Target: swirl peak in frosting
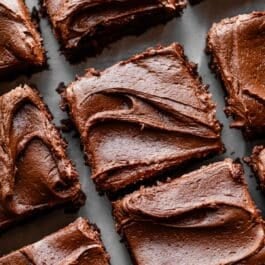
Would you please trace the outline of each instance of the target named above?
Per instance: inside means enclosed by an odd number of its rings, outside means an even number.
[[[102,50],[107,44],[118,39],[124,35],[138,33],[143,31],[150,26],[156,24],[166,21],[178,15],[186,5],[186,0],[97,0],[44,0],[44,4],[57,37],[61,43],[62,49],[65,53],[68,59],[75,61],[79,59],[83,59],[85,53],[89,55]]]
[[[3,265],[19,264],[24,265],[45,265],[43,264],[52,265],[72,265],[76,264],[83,265],[109,265],[109,258],[102,244],[99,233],[96,228],[88,223],[88,221],[83,218],[78,218],[77,220],[66,227],[54,233],[31,245],[22,248],[10,254],[0,258],[0,264]]]
[[[113,203],[113,212],[117,222],[117,228],[125,239],[134,261],[138,265],[180,264],[185,265],[225,265],[238,264],[259,265],[264,264],[264,234],[263,221],[251,198],[244,180],[242,166],[233,162],[229,159],[217,162],[165,183],[155,186],[141,189]],[[254,261],[258,263],[250,263]]]
[[[215,117],[215,106],[206,88],[202,83],[193,64],[187,61],[184,55],[182,47],[175,43],[167,47],[152,48],[126,61],[121,62],[101,72],[91,69],[85,75],[69,85],[62,94],[65,103],[69,108],[69,112],[80,134],[88,160],[92,168],[92,177],[99,190],[114,193],[143,180],[149,180],[157,174],[195,158],[201,158],[211,154],[221,152],[223,148],[220,137],[221,126]]]
[[[6,74],[13,75],[18,71],[25,71],[30,69],[39,68],[45,64],[45,54],[42,45],[42,40],[34,24],[31,19],[29,12],[23,0],[0,0],[0,71],[0,78],[5,78]]]
[[[212,56],[212,68],[219,73],[221,77],[228,94],[226,113],[233,116],[234,120],[231,126],[242,129],[246,136],[254,136],[265,133],[265,121],[264,117],[265,107],[265,51],[265,12],[253,12],[253,13],[225,19],[218,23],[214,23],[208,34],[208,38],[207,47],[208,51]]]
[[[52,118],[46,107],[37,92],[26,85],[17,88],[1,96],[0,97],[0,206],[0,230],[9,225],[27,216],[39,211],[46,209],[50,209],[61,204],[70,204],[78,206],[84,202],[84,196],[80,188],[77,172],[66,154],[66,144],[62,139],[58,131],[52,123]]]

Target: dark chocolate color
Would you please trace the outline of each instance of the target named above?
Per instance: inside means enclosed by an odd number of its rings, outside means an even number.
[[[218,265],[245,264],[252,265],[265,263],[251,263],[251,261],[263,260],[264,231],[262,218],[256,209],[245,184],[241,165],[233,163],[230,159],[221,162],[217,162],[164,184],[148,188],[143,188],[112,204],[115,210],[113,212],[117,222],[117,228],[126,241],[135,265],[159,265],[163,264],[200,265]]]
[[[118,39],[124,35],[140,33],[150,26],[158,23],[165,22],[170,19],[179,14],[186,5],[186,0],[143,0],[139,1],[131,0],[103,0],[44,0],[44,6],[47,12],[57,37],[61,43],[62,49],[70,61],[76,61],[80,59],[84,59],[84,54],[92,55],[97,52],[101,51],[106,44]]]
[[[17,88],[6,94],[0,96],[0,206],[0,230],[27,216],[45,209],[50,209],[61,204],[69,204],[77,208],[84,203],[84,196],[80,189],[77,173],[71,162],[66,155],[66,144],[55,127],[51,122],[52,118],[43,102],[36,91],[25,85]]]
[[[261,188],[265,191],[265,147],[261,145],[259,146],[255,146],[252,153],[251,157],[246,160],[246,161],[251,167],[257,176],[258,177]]]
[[[57,265],[109,265],[109,258],[102,244],[98,231],[83,218],[78,218],[77,220],[66,227],[54,233],[31,245],[27,246],[4,257],[0,258],[0,264],[3,265]]]
[[[203,1],[204,0],[189,0],[190,4],[193,5],[199,4],[199,3]]]
[[[193,158],[201,158],[211,153],[217,153],[223,150],[220,138],[220,125],[215,117],[215,106],[209,94],[199,78],[194,65],[188,62],[184,56],[182,47],[176,43],[166,47],[153,48],[126,61],[118,63],[102,72],[98,72],[93,69],[88,70],[87,74],[68,86],[63,94],[64,101],[70,110],[70,114],[80,134],[88,160],[92,168],[92,177],[100,191],[114,193],[143,180],[149,180],[165,170],[179,165]]]
[[[234,117],[234,121],[230,126],[242,129],[247,136],[255,136],[259,134],[263,134],[265,130],[265,121],[264,117],[265,109],[265,53],[265,12],[253,12],[253,13],[225,19],[218,23],[213,25],[208,34],[208,40],[207,49],[212,56],[212,67],[220,74],[228,95],[226,113]]]
[[[38,69],[46,63],[45,54],[42,45],[42,40],[34,24],[31,20],[29,12],[23,0],[0,0],[0,78],[3,79],[9,76],[15,76],[19,72],[26,72],[30,70]]]

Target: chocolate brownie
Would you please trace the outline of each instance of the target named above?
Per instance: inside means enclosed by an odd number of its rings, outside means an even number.
[[[103,49],[105,45],[120,38],[125,35],[132,34],[137,34],[142,32],[149,26],[165,22],[178,15],[186,5],[186,0],[146,0],[136,1],[126,0],[122,1],[114,0],[103,1],[73,0],[43,0],[44,4],[44,8],[49,17],[55,33],[61,44],[62,50],[70,61],[74,62],[84,58],[84,55],[93,55]]]
[[[95,227],[91,225],[84,218],[80,218],[66,227],[46,237],[39,241],[14,252],[4,257],[0,258],[0,265],[7,265],[16,264],[27,265],[32,264],[37,265],[41,265],[45,264],[50,265],[71,265],[75,264],[84,265],[109,265],[109,258],[102,244],[99,233]]]
[[[28,10],[23,0],[0,0],[0,30],[1,34],[0,41],[0,79],[4,79],[8,77],[14,76],[21,72],[27,73],[31,70],[39,70],[46,62],[45,53],[42,44],[42,40],[31,18]]]
[[[96,184],[98,190],[114,194],[127,187],[156,176],[157,174],[195,158],[201,158],[211,154],[221,152],[223,148],[220,137],[220,125],[215,116],[215,105],[197,73],[194,64],[188,62],[184,55],[182,47],[176,43],[166,47],[149,48],[145,53],[137,55],[126,61],[118,63],[102,72],[90,68],[85,75],[69,85],[62,94],[66,106],[80,134],[81,138],[88,161],[92,168],[92,178]]]
[[[84,203],[84,196],[80,188],[77,172],[66,154],[66,144],[55,127],[51,122],[52,118],[46,107],[37,92],[26,85],[19,87],[0,97],[0,175],[0,230],[28,216],[45,209],[51,209],[62,204],[67,204],[73,207],[78,207]]]
[[[265,59],[264,55],[265,51],[265,12],[253,12],[253,13],[225,19],[220,22],[213,25],[208,34],[207,47],[208,52],[212,55],[212,68],[220,75],[228,95],[226,113],[234,117],[234,120],[230,126],[242,129],[246,136],[250,137],[254,137],[264,133],[265,129],[265,121],[264,117],[265,107]]]
[[[117,228],[125,240],[136,265],[154,265],[171,264],[194,265],[233,264],[245,264],[241,262],[254,258],[259,259],[264,255],[256,255],[264,246],[264,234],[263,221],[259,213],[256,209],[248,191],[243,175],[243,170],[240,164],[234,163],[229,159],[207,166],[176,179],[148,188],[143,188],[113,203],[114,210],[113,212],[117,222]]]
[[[246,159],[246,161],[250,166],[253,170],[257,176],[261,187],[264,191],[265,189],[265,147],[261,145],[254,147],[251,157]]]

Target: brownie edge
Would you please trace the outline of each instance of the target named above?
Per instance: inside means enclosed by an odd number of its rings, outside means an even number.
[[[76,264],[97,265],[109,265],[109,256],[106,252],[100,238],[100,235],[96,227],[89,224],[87,220],[83,218],[78,218],[77,220],[64,228],[50,235],[31,245],[22,248],[10,254],[0,258],[0,265],[21,264],[35,264],[64,265]]]
[[[264,75],[265,67],[264,49],[265,35],[265,12],[254,12],[252,13],[224,19],[218,23],[214,23],[208,33],[207,42],[207,51],[211,54],[212,60],[211,65],[212,69],[220,75],[222,81],[227,94],[226,104],[227,102],[226,114],[233,117],[234,121],[231,123],[231,127],[242,129],[245,136],[251,138],[262,136],[265,130],[265,121],[264,117],[265,107],[265,95],[264,90],[265,79]]]
[[[45,210],[50,210],[61,205],[77,209],[84,204],[85,196],[81,190],[77,172],[74,166],[67,156],[66,151],[67,144],[62,138],[57,129],[52,123],[52,116],[36,90],[26,85],[20,86],[1,96],[0,97],[0,138],[0,229],[1,230],[27,217]]]
[[[46,66],[46,58],[44,49],[42,43],[42,39],[33,20],[30,15],[28,8],[23,0],[0,0],[0,29],[1,33],[0,44],[0,52],[1,56],[0,63],[0,79],[10,79],[17,76],[18,73],[29,74],[40,70]]]
[[[85,76],[79,78],[68,86],[62,94],[64,103],[80,135],[87,160],[92,169],[92,177],[99,191],[111,194],[118,194],[123,190],[145,181],[156,179],[159,174],[192,160],[202,158],[208,155],[219,153],[223,151],[223,147],[220,135],[221,127],[215,116],[216,109],[210,94],[198,75],[195,65],[189,62],[184,54],[183,48],[179,44],[175,43],[169,46],[152,48],[127,60],[116,64],[101,72],[92,69],[88,70]]]
[[[88,1],[48,0],[44,0],[44,8],[48,16],[57,38],[61,44],[61,49],[68,59],[72,62],[77,62],[84,59],[84,55],[94,55],[102,51],[104,47],[110,43],[126,35],[139,34],[143,32],[151,26],[168,21],[179,14],[186,6],[186,0],[176,0],[172,1],[168,0],[149,1],[151,0],[133,1],[128,0],[124,1]]]
[[[124,239],[134,261],[134,265],[151,265],[172,264],[195,265],[230,264],[255,264],[247,262],[264,259],[264,234],[263,221],[250,196],[245,182],[241,165],[234,163],[229,159],[220,162],[214,163],[165,183],[160,183],[156,186],[141,189],[113,203],[113,214],[116,220],[118,231]],[[265,263],[256,263],[260,265]]]
[[[256,175],[258,177],[259,183],[263,191],[265,191],[265,147],[261,145],[257,146],[256,145],[253,149],[252,154],[249,158],[245,159],[245,160],[250,167],[251,167],[253,171]]]

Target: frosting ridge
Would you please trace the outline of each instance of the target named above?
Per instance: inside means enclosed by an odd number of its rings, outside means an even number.
[[[180,164],[192,158],[199,158],[211,153],[220,152],[222,148],[220,137],[221,126],[215,117],[215,105],[212,101],[211,97],[197,75],[194,65],[186,61],[182,47],[177,43],[170,46],[151,49],[126,61],[117,64],[100,73],[93,69],[88,70],[87,74],[68,86],[62,95],[79,132],[92,169],[92,177],[101,190],[113,192],[144,179],[147,179],[166,169]]]
[[[182,9],[186,6],[186,0],[176,0],[172,1],[164,0],[144,0],[140,1],[134,0],[106,0],[108,1],[96,0],[93,1],[89,0],[84,1],[78,0],[56,0],[58,1],[45,0],[44,4],[55,32],[62,45],[63,50],[68,57],[73,60],[75,59],[72,55],[76,51],[75,56],[78,56],[78,50],[93,54],[93,52],[97,52],[102,49],[105,45],[127,34],[139,33],[151,25],[167,21],[180,13]]]
[[[221,76],[223,82],[228,93],[227,106],[226,110],[227,114],[233,116],[234,120],[231,126],[243,129],[246,134],[250,136],[261,133],[264,129],[264,122],[263,115],[265,108],[265,92],[265,79],[263,73],[265,70],[264,56],[265,26],[265,12],[254,12],[249,14],[236,16],[231,18],[225,19],[218,23],[214,23],[208,34],[207,48],[213,59],[212,66]]]
[[[83,218],[78,218],[77,220],[66,227],[48,236],[37,242],[32,244],[1,258],[0,257],[0,262],[2,265],[13,264],[25,264],[39,265],[43,264],[56,265],[69,265],[78,264],[95,265],[93,264],[101,265],[105,265],[109,264],[109,258],[102,244],[98,231]]]
[[[57,130],[51,122],[52,117],[36,91],[25,85],[17,88],[6,94],[0,96],[0,118],[3,122],[0,125],[0,164],[1,168],[0,177],[0,227],[11,224],[15,219],[39,210],[53,207],[59,204],[70,202],[81,203],[82,194],[76,171],[71,162],[66,156],[65,148],[66,144],[61,138]]]
[[[264,233],[263,222],[255,207],[246,187],[241,166],[228,159],[227,160],[209,165],[191,173],[163,184],[148,188],[143,188],[113,203],[114,210],[113,212],[117,222],[117,228],[125,238],[136,264],[205,264],[235,264],[256,255],[264,245]]]
[[[24,2],[20,0],[14,0],[10,1],[2,0],[0,2],[0,31],[1,35],[0,44],[0,65],[1,77],[3,73],[8,73],[15,69],[21,69],[25,68],[25,65],[30,66],[43,66],[45,62],[45,58],[44,51],[42,47],[42,40],[33,23],[31,20],[29,12],[26,7]]]

